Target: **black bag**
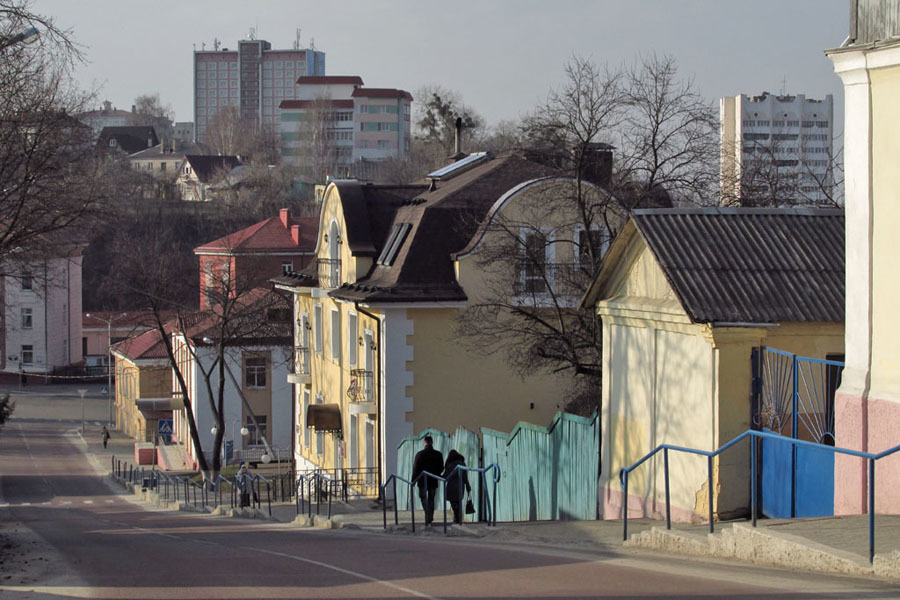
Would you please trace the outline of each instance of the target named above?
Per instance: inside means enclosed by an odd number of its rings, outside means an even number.
[[[466,502],[465,511],[466,514],[474,514],[475,510],[474,505],[470,497]]]

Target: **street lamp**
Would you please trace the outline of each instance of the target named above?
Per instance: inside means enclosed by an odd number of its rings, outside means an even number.
[[[222,445],[223,462],[223,466],[227,465],[227,456],[226,451],[227,439],[227,435],[226,435]],[[239,421],[231,421],[232,441],[234,442],[238,439],[234,431],[234,427]],[[245,427],[241,427],[239,431],[241,436],[246,437],[249,435],[249,429]],[[218,431],[217,426],[214,425],[209,432],[214,436],[216,435]],[[227,425],[224,432],[227,434]],[[233,447],[233,453],[237,451]]]
[[[109,319],[102,318],[91,313],[87,313],[87,317],[106,323],[108,327],[108,352],[107,361],[108,383],[107,387],[108,405],[108,424],[112,427],[112,385],[111,381],[112,377],[111,332],[111,327],[112,323],[121,318],[127,317],[127,313],[122,313]]]
[[[34,39],[39,35],[39,31],[34,27],[30,27],[18,33],[8,37],[0,37],[0,50],[22,42],[29,43],[35,41]]]

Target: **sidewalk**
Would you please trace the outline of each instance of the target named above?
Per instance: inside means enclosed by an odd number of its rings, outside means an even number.
[[[784,567],[800,570],[873,576],[900,581],[900,516],[876,515],[875,547],[876,553],[874,564],[868,562],[868,519],[866,515],[789,520],[760,518],[757,529],[748,521],[715,524],[715,534],[708,534],[708,525],[673,524],[672,531],[666,530],[664,521],[628,519],[629,540],[623,543],[623,521],[551,521],[498,523],[495,527],[481,523],[449,524],[452,516],[448,508],[448,535],[497,542],[510,542],[617,552],[643,550],[732,559],[750,563]],[[436,511],[434,524],[427,528],[422,521],[423,513],[417,510],[415,532],[412,532],[410,511],[399,511],[395,526],[393,507],[389,506],[386,529],[381,505],[370,499],[358,499],[347,503],[332,502],[330,519],[326,502],[310,507],[306,503],[300,516],[294,502],[271,504],[271,518],[265,500],[260,511],[230,510],[230,505],[217,512],[238,517],[263,519],[309,527],[357,529],[384,535],[443,536],[443,512]],[[108,448],[101,447],[99,426],[90,426],[85,431],[86,453],[102,473],[110,470],[112,456],[134,463],[133,440],[114,430]],[[138,494],[149,500],[150,493],[136,490]]]

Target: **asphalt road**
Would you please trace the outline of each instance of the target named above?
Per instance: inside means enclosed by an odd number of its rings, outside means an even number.
[[[115,487],[81,451],[79,398],[20,397],[16,415],[0,433],[0,598],[231,598],[746,598],[830,599],[845,598],[899,598],[900,591],[884,583],[636,553],[613,554],[544,546],[497,544],[432,535],[385,535],[356,531],[319,531],[288,526],[150,509]],[[98,397],[92,419],[99,410],[104,401]]]

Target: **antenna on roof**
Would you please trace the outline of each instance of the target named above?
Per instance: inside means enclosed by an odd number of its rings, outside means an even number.
[[[255,27],[251,27],[249,33],[249,39],[251,40],[255,40],[256,38],[256,29]]]
[[[201,50],[204,51],[205,51],[206,42],[202,42],[201,45]]]
[[[786,76],[784,76],[783,79],[781,93],[782,96],[786,95],[786,89],[787,85],[786,80]]]
[[[293,49],[296,50],[300,50],[301,30],[302,29],[298,28],[296,30],[296,34],[295,41],[293,45]]]
[[[314,38],[311,38],[310,43],[310,47],[309,45],[310,50],[315,50],[315,47]]]
[[[215,51],[218,51],[221,45],[220,39],[219,41],[218,38],[214,38],[213,47]]]

